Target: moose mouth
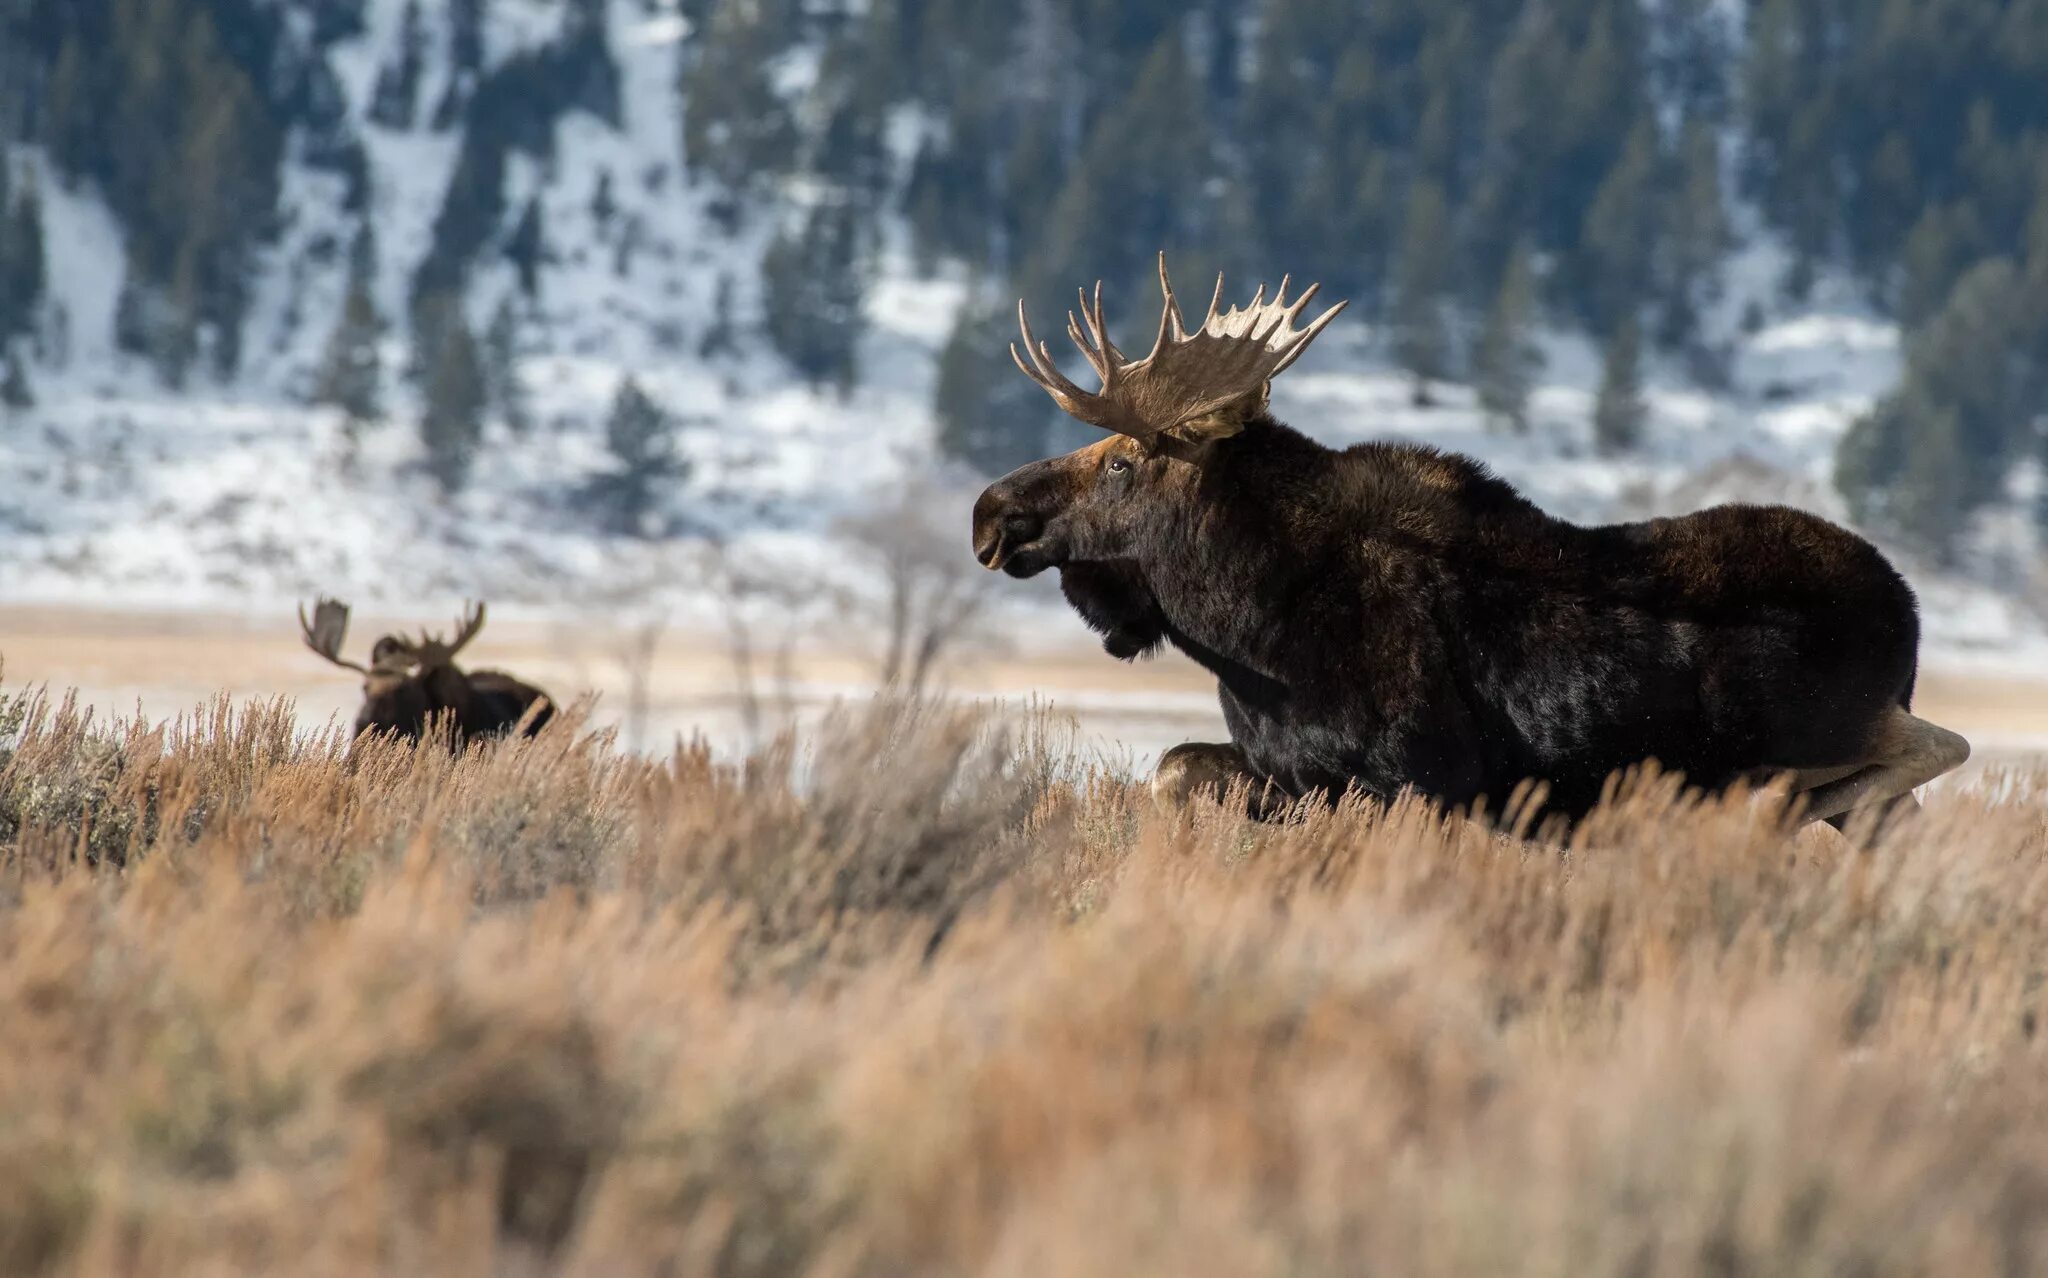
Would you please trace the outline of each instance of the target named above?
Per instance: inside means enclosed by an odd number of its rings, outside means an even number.
[[[1023,579],[1035,576],[1053,566],[1052,560],[1046,553],[1037,539],[1012,546],[1000,529],[991,539],[976,548],[976,558],[984,567],[994,571],[1001,571],[1014,578]]]

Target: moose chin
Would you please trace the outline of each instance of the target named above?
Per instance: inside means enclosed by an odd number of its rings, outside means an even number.
[[[1846,529],[1792,508],[1732,504],[1680,518],[1587,528],[1551,517],[1473,460],[1412,444],[1368,443],[1336,451],[1277,421],[1267,407],[1270,386],[1333,321],[1344,304],[1297,328],[1317,288],[1222,309],[1222,277],[1202,321],[1189,330],[1160,256],[1163,310],[1150,354],[1132,362],[1106,335],[1099,284],[1068,317],[1068,334],[1102,383],[1089,393],[1061,373],[1019,304],[1018,367],[1072,416],[1109,433],[1097,443],[1011,472],[982,493],[973,513],[973,552],[984,566],[1023,578],[1056,568],[1065,596],[1114,656],[1130,659],[1171,643],[1216,676],[1230,742],[1184,744],[1163,756],[1153,787],[1165,801],[1245,782],[1254,812],[1270,812],[1311,794],[1420,792],[1450,807],[1500,806],[1527,779],[1543,783],[1549,812],[1574,819],[1592,808],[1613,772],[1650,759],[1706,790],[1783,777],[1808,817],[1842,826],[1861,808],[1884,815],[1913,805],[1912,790],[1963,763],[1970,749],[1963,738],[1910,713],[1920,645],[1916,598],[1876,548]]]
[[[340,657],[349,621],[349,608],[338,600],[320,599],[310,620],[301,606],[299,613],[303,639],[308,648],[330,663],[362,674],[364,699],[355,721],[355,738],[372,731],[419,741],[434,722],[445,720],[451,728],[451,744],[457,748],[470,739],[506,734],[525,721],[524,734],[535,734],[552,717],[553,705],[541,690],[500,671],[463,671],[453,662],[456,655],[473,640],[485,622],[485,607],[480,603],[466,609],[452,641],[423,632],[417,640],[387,634],[374,643],[368,668]]]

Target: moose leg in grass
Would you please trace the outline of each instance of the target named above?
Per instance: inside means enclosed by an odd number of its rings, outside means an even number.
[[[516,727],[538,701],[540,707],[524,729],[531,736],[552,716],[552,705],[540,690],[499,671],[464,672],[454,664],[454,656],[480,632],[486,613],[481,603],[465,612],[452,643],[437,634],[412,640],[386,634],[373,645],[371,665],[366,668],[339,656],[350,617],[346,604],[322,598],[310,619],[299,609],[305,645],[331,663],[364,675],[364,702],[355,720],[355,736],[374,730],[418,741],[438,714],[450,719],[456,746],[468,738],[502,734]]]
[[[1790,777],[1812,819],[1846,820],[1853,811],[1910,802],[1911,790],[1964,762],[1966,741],[1909,713],[1919,647],[1916,602],[1905,582],[1867,541],[1818,517],[1782,507],[1732,506],[1637,524],[1584,528],[1550,517],[1474,461],[1421,446],[1373,443],[1335,451],[1280,423],[1268,413],[1268,387],[1340,313],[1343,304],[1296,328],[1316,289],[1222,310],[1222,279],[1201,322],[1189,331],[1160,259],[1164,306],[1152,352],[1132,362],[1106,336],[1098,284],[1067,330],[1103,384],[1091,394],[1063,375],[1018,308],[1025,347],[1012,358],[1072,416],[1110,432],[1097,444],[1016,470],[984,491],[974,510],[973,547],[982,564],[1024,578],[1057,567],[1068,598],[1113,654],[1129,659],[1168,641],[1216,675],[1231,743],[1168,752],[1157,785],[1168,799],[1238,776],[1286,797],[1357,789],[1388,798],[1409,787],[1454,808],[1485,801],[1496,812],[1525,778],[1545,783],[1550,812],[1576,818],[1591,809],[1612,772],[1651,759],[1710,791],[1765,773]]]

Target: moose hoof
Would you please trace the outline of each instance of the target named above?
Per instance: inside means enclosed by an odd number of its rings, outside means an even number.
[[[1151,789],[1154,800],[1164,808],[1184,807],[1198,794],[1205,792],[1220,800],[1239,782],[1259,783],[1235,746],[1224,744],[1188,743],[1170,749],[1162,756],[1154,774]]]

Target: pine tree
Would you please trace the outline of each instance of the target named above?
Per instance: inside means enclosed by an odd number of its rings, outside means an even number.
[[[47,288],[46,247],[40,197],[32,175],[10,199],[5,182],[0,180],[0,342],[11,336],[29,334],[34,327],[35,311]],[[0,175],[7,169],[4,151],[0,151]]]
[[[6,344],[6,351],[4,375],[0,375],[0,407],[6,408],[11,413],[25,411],[35,405],[35,400],[19,350],[13,344]]]
[[[706,360],[733,353],[737,348],[737,332],[734,314],[735,280],[730,272],[720,272],[715,285],[712,318],[701,337],[698,349],[698,355]]]
[[[420,361],[425,383],[425,404],[421,427],[429,471],[446,494],[463,487],[482,435],[483,416],[488,406],[488,394],[477,346],[463,314],[460,295],[444,294],[425,297],[416,309],[416,339],[420,345]]]
[[[1574,303],[1595,333],[1610,334],[1648,302],[1652,291],[1652,265],[1656,234],[1656,197],[1659,168],[1654,124],[1645,118],[1630,133],[1625,149],[1602,183],[1588,211],[1582,231]]]
[[[1653,23],[1652,73],[1659,101],[1672,104],[1688,125],[1718,125],[1727,118],[1729,99],[1729,80],[1736,42],[1726,7],[1717,0],[1666,0],[1660,5],[1645,7]]]
[[[486,331],[483,350],[485,375],[489,398],[509,431],[522,437],[530,430],[533,422],[529,393],[518,367],[518,319],[511,297],[501,300]]]
[[[1718,134],[1697,121],[1689,123],[1681,143],[1679,190],[1666,202],[1662,234],[1664,265],[1662,284],[1657,290],[1660,342],[1675,347],[1689,342],[1697,335],[1702,312],[1719,294],[1719,268],[1734,240],[1721,187]]]
[[[1603,453],[1612,455],[1632,450],[1641,442],[1647,414],[1640,383],[1641,342],[1639,324],[1632,318],[1626,318],[1620,323],[1606,348],[1602,380],[1594,407],[1593,430],[1596,446]]]
[[[358,234],[341,311],[323,356],[314,393],[315,402],[336,406],[345,413],[350,435],[361,425],[381,418],[381,362],[378,349],[383,327],[374,299],[374,261],[373,234],[367,225]]]
[[[1447,375],[1450,341],[1447,312],[1450,262],[1448,216],[1442,189],[1426,178],[1417,183],[1410,196],[1398,258],[1394,266],[1395,292],[1393,317],[1396,359],[1413,380],[1412,400],[1418,407],[1434,403],[1431,384]]]
[[[767,335],[778,350],[810,383],[835,385],[845,393],[856,380],[858,342],[866,326],[863,311],[865,287],[855,212],[845,204],[826,204],[813,209],[795,234],[784,233],[769,247],[761,265]]]
[[[505,253],[514,265],[521,291],[530,297],[538,296],[540,268],[547,255],[546,233],[539,198],[537,194],[529,199],[518,223],[505,245]]]
[[[455,72],[473,74],[480,72],[484,62],[484,33],[487,5],[486,0],[449,0],[450,66]]]
[[[449,73],[445,91],[433,114],[432,127],[438,132],[455,126],[472,99],[484,68],[484,30],[486,23],[486,0],[450,0],[448,8],[449,52]]]
[[[711,6],[707,29],[685,61],[682,76],[684,162],[691,173],[709,177],[737,199],[790,169],[797,157],[798,133],[789,108],[767,79],[768,66],[790,36],[780,29],[768,4],[724,3]]]
[[[1007,352],[1007,343],[1015,338],[1015,312],[1008,306],[987,306],[971,298],[961,309],[938,360],[933,409],[938,426],[936,443],[940,452],[986,475],[1000,474],[1046,454],[1052,417],[1049,402],[1039,389],[1017,373]]]
[[[383,127],[402,130],[411,128],[416,116],[421,77],[424,70],[425,38],[419,0],[407,0],[401,21],[397,59],[380,70],[375,84],[368,114],[370,119]]]
[[[1910,335],[1901,385],[1853,425],[1837,453],[1837,481],[1859,517],[1887,527],[1932,553],[1949,556],[1969,514],[2006,496],[2012,467],[2041,448],[2033,425],[2048,394],[2048,318],[2036,288],[2013,260],[1995,256],[1975,265],[1958,280],[1943,306]]]
[[[1536,294],[1529,248],[1522,242],[1512,252],[1499,289],[1486,320],[1476,356],[1476,375],[1479,403],[1491,424],[1504,425],[1519,434],[1527,430],[1528,401],[1534,374],[1540,366],[1541,356],[1529,339],[1529,329],[1535,318]]]
[[[1154,45],[1128,94],[1096,123],[1060,194],[1046,214],[1036,249],[1018,272],[1020,284],[1049,284],[1048,293],[1065,294],[1077,280],[1103,278],[1119,298],[1133,298],[1154,286],[1156,255],[1163,246],[1193,279],[1218,265],[1225,249],[1243,238],[1232,223],[1227,186],[1209,180],[1218,163],[1215,139],[1200,114],[1187,111],[1198,85],[1182,39],[1171,31]]]
[[[681,470],[675,453],[677,420],[629,377],[620,384],[606,422],[606,445],[616,465],[609,488],[610,505],[621,531],[644,532],[655,501],[657,486],[673,481]]]
[[[1958,278],[1986,254],[1989,246],[1974,205],[1966,200],[1928,208],[1907,237],[1901,254],[1896,312],[1901,323],[1913,330],[1940,312]]]

